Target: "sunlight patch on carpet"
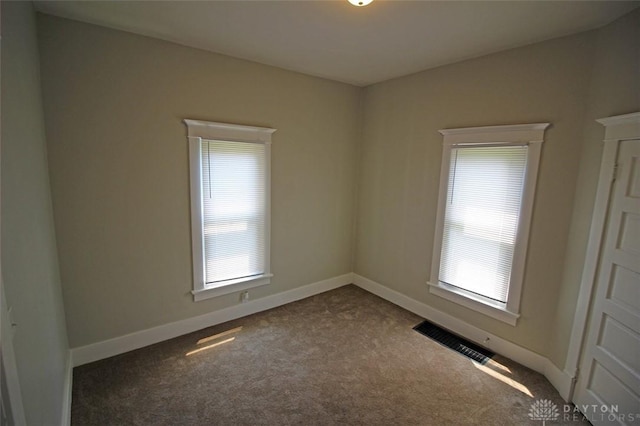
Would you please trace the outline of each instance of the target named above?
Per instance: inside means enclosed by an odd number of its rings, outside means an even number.
[[[207,350],[208,350],[221,345],[235,340],[235,336],[231,338],[227,339],[207,346],[191,351],[185,354],[185,356],[190,356],[197,353]]]

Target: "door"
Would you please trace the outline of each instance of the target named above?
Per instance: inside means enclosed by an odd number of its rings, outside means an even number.
[[[2,280],[0,276],[0,324],[2,336],[2,340],[0,348],[0,426],[9,425],[14,425],[18,426],[26,424],[16,361],[13,346],[13,332],[12,321],[6,305],[6,299],[2,285]]]
[[[620,141],[616,163],[616,175],[611,194],[608,213],[608,223],[605,230],[593,303],[590,316],[586,343],[583,350],[574,402],[592,424],[640,424],[640,139]]]
[[[14,424],[13,418],[12,414],[10,410],[11,407],[9,403],[8,393],[8,389],[7,384],[5,379],[4,368],[2,360],[0,358],[0,426],[9,426]]]

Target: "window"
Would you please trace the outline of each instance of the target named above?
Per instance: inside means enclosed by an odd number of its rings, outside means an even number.
[[[519,316],[519,308],[532,206],[543,134],[549,123],[440,130],[444,137],[440,192],[429,292],[513,325]]]
[[[270,213],[270,148],[273,129],[191,120],[184,120],[188,128],[190,163],[192,246],[193,266],[193,294],[196,301],[267,284],[270,282]]]

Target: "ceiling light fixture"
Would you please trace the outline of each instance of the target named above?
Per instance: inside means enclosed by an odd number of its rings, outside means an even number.
[[[374,0],[347,0],[353,5],[359,7],[365,6],[371,3]]]

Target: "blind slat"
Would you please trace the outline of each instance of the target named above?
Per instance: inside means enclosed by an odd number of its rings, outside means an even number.
[[[507,301],[526,168],[527,146],[493,146],[489,147],[458,147],[452,149],[443,235],[439,276],[440,281],[501,302]]]
[[[202,182],[205,271],[205,283],[211,283],[261,274],[265,272],[265,205],[266,149],[263,144],[241,143],[224,141],[202,140]]]

